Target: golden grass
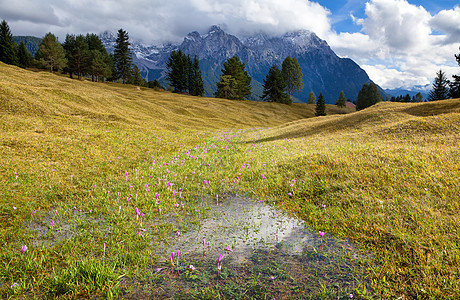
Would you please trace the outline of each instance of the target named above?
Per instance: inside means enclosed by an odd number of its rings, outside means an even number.
[[[280,161],[280,169],[275,186],[282,190],[287,178],[296,178],[300,186],[295,197],[286,199],[291,210],[319,230],[328,231],[345,236],[370,250],[377,265],[373,272],[374,290],[381,298],[456,298],[460,296],[460,241],[458,227],[460,223],[460,99],[454,99],[420,104],[380,103],[365,110],[343,116],[330,116],[296,121],[268,130],[261,141],[282,143],[290,139],[293,151],[298,151],[300,155]],[[327,206],[325,210],[317,209],[323,204]],[[266,191],[260,196],[269,196]]]
[[[18,229],[9,207],[17,202],[29,209],[54,207],[64,201],[84,205],[89,187],[123,179],[123,171],[130,171],[155,157],[170,155],[190,149],[209,138],[208,133],[243,128],[265,128],[261,136],[245,135],[249,150],[256,144],[267,151],[250,152],[237,151],[232,158],[237,164],[245,163],[252,156],[253,169],[263,169],[264,161],[274,161],[276,165],[264,170],[268,180],[250,179],[239,187],[260,196],[286,203],[288,211],[297,214],[315,229],[348,238],[369,251],[373,259],[368,269],[373,291],[379,298],[460,298],[460,242],[458,229],[460,224],[460,99],[417,104],[381,103],[357,113],[327,105],[328,112],[337,114],[314,118],[314,106],[301,104],[285,105],[270,103],[191,97],[124,85],[83,82],[47,73],[36,73],[0,64],[0,185],[9,187],[0,196],[0,219],[5,248]],[[234,177],[235,167],[221,165],[215,171],[214,181]],[[288,197],[289,183],[292,178],[297,179],[293,197]],[[76,178],[70,185],[67,179],[71,174]],[[19,173],[19,179],[14,179],[14,171]],[[52,176],[53,168],[60,176]]]

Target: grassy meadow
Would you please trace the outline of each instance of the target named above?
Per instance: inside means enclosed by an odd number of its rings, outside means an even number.
[[[286,105],[270,103],[192,97],[125,85],[79,81],[43,72],[32,72],[0,63],[0,244],[0,298],[66,298],[283,299],[293,298],[318,299],[451,299],[460,298],[460,99],[418,104],[381,103],[359,112],[327,105],[328,116],[315,118],[313,105],[298,104]],[[287,256],[278,247],[267,251],[254,249],[245,264],[230,263],[230,250],[217,270],[219,253],[225,253],[226,242],[215,242],[217,237],[196,234],[205,220],[216,218],[209,207],[219,201],[231,201],[236,194],[259,200],[305,222],[317,235],[302,256]],[[196,255],[184,248],[175,248],[179,239],[185,240],[192,235],[197,246],[205,238],[213,244],[203,246],[203,255]],[[349,241],[352,246],[341,261],[332,254],[333,238]],[[171,251],[181,252],[171,259]]]

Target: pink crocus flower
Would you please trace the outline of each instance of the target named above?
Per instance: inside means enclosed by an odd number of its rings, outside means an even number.
[[[51,220],[50,224],[52,225],[50,226],[54,226],[55,223],[54,220]]]
[[[190,265],[187,267],[190,272],[190,273],[194,271],[195,269],[196,271],[196,267],[192,266],[194,265]]]
[[[321,244],[323,241],[323,237],[325,234],[325,232],[319,231],[319,233],[321,240]]]
[[[227,253],[233,252],[233,250],[228,246],[226,249],[225,247],[225,251],[227,251]]]
[[[225,256],[224,252],[223,254],[222,252],[219,256],[217,266],[218,272],[220,276],[221,267],[221,264],[220,264],[223,259]]]
[[[174,262],[175,252],[172,252],[170,258],[170,262],[173,267],[174,267]]]
[[[135,211],[137,215],[138,218],[140,216],[140,212],[138,208],[136,206]]]
[[[32,210],[32,215],[34,215],[37,211],[36,210]]]
[[[218,260],[218,264],[222,261],[225,256],[225,253],[221,253],[219,256]]]
[[[179,231],[177,231],[176,234],[177,237],[180,237],[181,236],[181,232]]]
[[[22,249],[22,253],[26,252],[28,248],[26,245],[23,245],[21,249]]]

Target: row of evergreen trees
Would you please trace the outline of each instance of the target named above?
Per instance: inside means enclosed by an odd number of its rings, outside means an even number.
[[[405,103],[414,102],[423,102],[423,96],[420,92],[413,96],[412,97],[408,94],[404,95],[400,95],[396,97],[391,97],[390,100],[392,102],[407,102]]]
[[[25,68],[30,67],[46,68],[51,72],[61,72],[68,73],[71,78],[75,75],[80,79],[84,76],[91,76],[93,81],[116,81],[155,88],[161,88],[159,81],[147,82],[142,78],[141,73],[138,67],[132,63],[132,55],[128,33],[121,28],[118,32],[114,54],[109,54],[98,36],[94,34],[80,35],[67,34],[64,44],[60,43],[55,35],[51,33],[47,33],[42,40],[34,58],[27,50],[23,41],[18,45],[14,42],[12,33],[7,23],[4,19],[0,24],[0,61]]]

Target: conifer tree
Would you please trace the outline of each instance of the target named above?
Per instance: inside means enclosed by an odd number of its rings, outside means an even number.
[[[19,66],[23,68],[27,68],[31,66],[32,62],[32,56],[28,50],[27,50],[23,40],[21,41],[18,47],[17,55],[18,65]]]
[[[356,105],[356,110],[361,110],[371,106],[381,101],[382,101],[383,98],[380,93],[376,84],[372,82],[368,84],[364,84],[362,88],[358,94]]]
[[[308,98],[307,103],[308,104],[316,104],[316,97],[313,91],[311,91]]]
[[[190,83],[191,88],[189,92],[190,92],[191,95],[196,96],[203,96],[204,94],[204,84],[202,76],[202,73],[200,69],[200,65],[198,57],[195,54],[190,72],[190,77],[191,85]]]
[[[175,92],[181,92],[185,91],[189,89],[189,79],[190,69],[189,60],[185,54],[184,54],[180,49],[176,51],[172,51],[168,60],[167,65],[167,73],[166,80],[168,80],[173,88]]]
[[[300,92],[303,88],[303,77],[302,70],[296,58],[292,58],[288,55],[284,61],[283,60],[282,67],[282,73],[284,80],[286,84],[286,90],[290,98],[292,98],[294,92]]]
[[[66,54],[66,58],[68,62],[68,63],[65,69],[65,72],[68,73],[70,78],[73,78],[73,73],[74,75],[75,71],[71,62],[72,60],[72,55],[74,51],[76,42],[75,40],[76,36],[72,34],[67,34],[63,46],[64,49]]]
[[[142,77],[141,72],[137,65],[134,65],[131,71],[130,78],[129,76],[128,83],[131,84],[138,86],[145,86],[146,84],[145,78],[144,80]]]
[[[423,95],[419,92],[415,95],[414,102],[423,102]]]
[[[290,104],[293,102],[285,92],[286,85],[280,69],[276,65],[272,65],[267,75],[263,85],[264,89],[261,99],[268,102],[277,102],[286,104]]]
[[[237,82],[235,78],[233,76],[229,75],[221,75],[220,78],[219,82],[217,84],[217,89],[216,96],[217,98],[232,99],[238,99],[237,90]]]
[[[323,95],[321,91],[318,97],[318,100],[316,104],[316,107],[315,116],[326,116],[326,109],[325,100]]]
[[[88,68],[89,62],[89,58],[88,43],[83,35],[79,35],[75,37],[73,46],[70,50],[70,52],[67,58],[68,60],[68,68],[72,69],[77,75],[79,80],[85,74]]]
[[[247,99],[251,96],[251,78],[245,70],[245,65],[237,56],[233,56],[224,63],[224,67],[222,70],[222,75],[218,84],[217,83],[217,88],[216,97],[222,98],[242,100]],[[233,90],[228,91],[229,87]]]
[[[449,95],[449,91],[447,87],[449,83],[449,82],[446,77],[444,72],[441,69],[440,71],[436,73],[436,77],[433,83],[433,88],[430,92],[428,97],[428,101],[432,101],[441,100],[447,99]]]
[[[449,96],[452,98],[460,98],[460,75],[453,75],[453,80],[449,85],[450,89],[449,92]],[[458,64],[460,67],[460,52],[459,54],[455,54],[455,57]]]
[[[92,77],[92,81],[96,81],[103,80],[111,76],[113,61],[108,53],[101,40],[96,34],[86,34],[86,40],[88,45],[89,57],[89,66],[88,71]]]
[[[58,41],[57,37],[51,33],[47,33],[43,39],[39,47],[36,57],[40,65],[46,68],[49,68],[50,72],[58,71],[65,67],[67,63],[67,59],[65,57],[65,51],[62,45]]]
[[[0,61],[1,61],[7,64],[17,64],[16,49],[16,45],[13,39],[13,36],[10,30],[9,26],[5,20],[1,20],[3,21],[0,24]]]
[[[114,68],[116,72],[114,75],[116,79],[122,79],[123,84],[127,82],[131,74],[132,56],[130,48],[130,45],[128,33],[122,29],[119,28],[115,46],[113,60],[114,58]]]
[[[336,104],[337,106],[342,108],[346,107],[346,99],[345,95],[343,91],[341,91],[338,99],[336,102]]]

